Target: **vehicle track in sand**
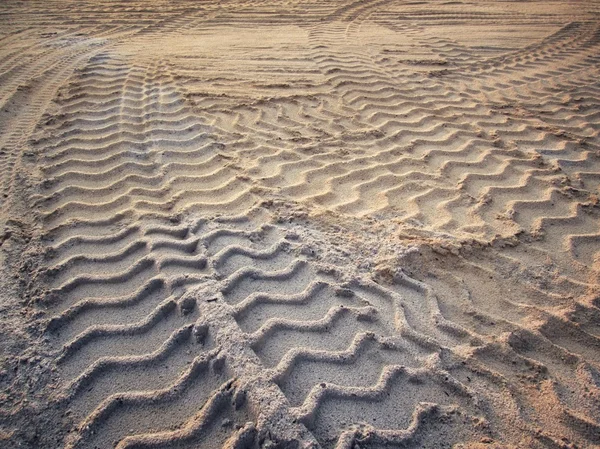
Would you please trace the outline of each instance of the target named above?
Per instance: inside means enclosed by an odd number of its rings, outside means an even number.
[[[303,447],[346,448],[367,447],[592,447],[600,443],[599,184],[599,27],[595,3],[574,11],[573,3],[556,3],[551,15],[540,5],[465,4],[461,2],[243,2],[213,4],[78,4],[62,18],[51,16],[36,24],[56,2],[4,9],[13,23],[0,37],[0,136],[3,191],[8,209],[16,214],[15,191],[28,179],[27,207],[35,212],[43,262],[29,290],[36,293],[48,356],[59,380],[50,402],[72,425],[60,443],[66,448]],[[10,429],[10,412],[4,425],[18,443],[20,429]],[[509,28],[523,40],[506,37]]]

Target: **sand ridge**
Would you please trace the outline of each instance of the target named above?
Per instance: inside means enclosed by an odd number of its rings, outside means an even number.
[[[130,2],[7,2],[0,7],[0,131],[2,190],[2,333],[0,444],[4,447],[126,448],[257,447],[582,448],[600,445],[599,181],[600,169],[598,130],[600,27],[597,2],[450,2],[314,1]]]

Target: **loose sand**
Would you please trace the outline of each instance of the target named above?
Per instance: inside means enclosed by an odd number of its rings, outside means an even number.
[[[584,448],[600,446],[600,4],[593,1],[213,1],[4,1],[0,5],[0,261],[0,447],[5,448],[429,448]]]

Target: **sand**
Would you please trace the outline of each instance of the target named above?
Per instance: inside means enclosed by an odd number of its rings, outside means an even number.
[[[4,1],[0,5],[0,280],[0,448],[462,448],[600,448],[600,3],[592,1],[229,1]]]

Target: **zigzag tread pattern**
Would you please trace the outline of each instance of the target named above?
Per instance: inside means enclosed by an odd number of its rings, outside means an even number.
[[[313,448],[418,447],[484,443],[542,448],[571,443],[582,447],[600,444],[599,219],[600,176],[598,55],[600,28],[590,7],[550,17],[539,4],[505,8],[492,1],[470,6],[458,1],[432,5],[382,1],[290,2],[160,3],[159,7],[97,2],[73,7],[67,15],[86,14],[84,23],[56,28],[61,18],[42,18],[59,1],[33,7],[27,14],[9,11],[2,21],[14,20],[0,50],[2,175],[5,197],[21,188],[20,179],[30,169],[29,207],[35,212],[45,250],[34,288],[43,293],[44,334],[61,381],[51,401],[75,426],[60,442],[66,448],[286,447],[296,441]],[[494,23],[519,30],[525,42],[518,44]]]

